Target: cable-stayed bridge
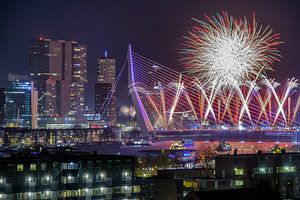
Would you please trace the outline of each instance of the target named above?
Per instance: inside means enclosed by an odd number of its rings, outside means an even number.
[[[128,80],[129,92],[137,113],[137,117],[142,130],[147,131],[159,131],[213,129],[225,129],[271,130],[296,131],[299,126],[299,114],[300,98],[298,90],[298,83],[296,79],[288,79],[285,83],[280,84],[271,79],[265,79],[257,81],[251,81],[235,85],[231,88],[224,91],[220,91],[213,87],[208,89],[198,80],[194,77],[174,70],[149,59],[133,51],[129,44],[127,55]]]

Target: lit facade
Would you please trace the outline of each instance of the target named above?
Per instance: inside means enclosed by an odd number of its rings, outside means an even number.
[[[1,168],[0,173],[0,198],[7,199],[134,199],[139,200],[140,190],[139,185],[134,185],[133,173],[134,165],[134,158],[130,156],[111,156],[92,154],[81,154],[61,152],[59,157],[55,155],[46,154],[26,157],[13,157],[1,159],[0,164]]]
[[[5,88],[0,88],[0,126],[1,128],[4,124],[5,114],[5,109],[4,111],[5,107]]]
[[[34,129],[38,128],[38,119],[37,121],[38,117],[38,92],[35,90],[33,82],[31,80],[31,128]]]
[[[116,59],[111,57],[107,57],[107,55],[104,57],[102,57],[98,59],[98,71],[97,82],[100,83],[109,83],[113,84],[115,83],[116,75]]]
[[[29,80],[27,76],[13,74],[9,74],[6,85],[5,94],[5,106],[6,104],[5,112],[5,122],[6,126],[11,127],[31,127],[32,121],[31,109],[32,109],[31,105],[32,99],[32,84]]]
[[[116,124],[116,98],[114,93],[110,96],[106,95],[111,91],[107,91],[107,90],[110,86],[110,90],[113,90],[116,78],[116,62],[115,58],[107,57],[107,51],[105,57],[103,57],[98,59],[98,71],[97,82],[95,86],[95,112],[104,112],[102,113],[102,118],[112,124]],[[103,103],[105,102],[109,102],[107,106]],[[101,110],[101,108],[104,108],[107,107],[105,110]],[[109,101],[106,100],[106,98],[109,98]]]
[[[69,115],[72,116],[78,116],[78,115],[82,116],[84,111],[85,105],[84,94],[85,96],[85,85],[87,82],[87,49],[86,45],[74,42],[72,52],[73,50],[72,61],[72,81],[70,89],[70,97],[71,105]]]
[[[51,118],[56,117],[77,117],[77,114],[84,110],[84,86],[87,81],[86,79],[87,61],[87,50],[86,46],[75,41],[55,40],[41,38],[36,41],[36,43],[30,47],[30,57],[29,70],[36,89],[38,92],[38,113],[39,125],[45,127]]]
[[[103,141],[111,141],[115,140],[115,134],[107,135],[104,129],[100,128],[72,128],[60,123],[58,127],[49,126],[46,130],[46,128],[35,129],[6,127],[0,131],[4,131],[3,133],[2,144],[12,147],[16,147],[20,146],[30,147],[39,145],[48,146],[69,146],[67,145],[74,146],[79,145],[83,143],[90,142],[95,142],[95,143]]]

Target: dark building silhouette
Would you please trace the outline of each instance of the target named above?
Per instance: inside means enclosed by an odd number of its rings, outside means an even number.
[[[185,196],[184,200],[203,200],[220,199],[224,199],[239,200],[243,199],[244,200],[267,200],[265,199],[279,200],[281,199],[278,193],[269,188],[263,187],[259,188],[258,186],[257,188],[243,189],[238,189],[222,190],[206,191],[202,191],[192,192],[186,196]]]
[[[102,115],[101,118],[107,120],[107,118],[109,115],[109,109],[106,108],[106,109],[103,113],[103,111],[107,105],[108,108],[107,102],[108,104],[109,100],[109,96],[112,86],[112,84],[110,83],[96,83],[95,86],[95,112]]]
[[[0,161],[0,182],[1,198],[6,199],[117,199],[134,199],[140,196],[140,189],[138,185],[134,185],[134,158],[130,156],[104,155],[85,153],[77,153],[73,152],[69,149],[48,149],[48,152],[42,152],[34,155],[20,152],[16,155],[12,155],[12,157],[2,158]]]
[[[233,184],[234,188],[254,188],[259,187],[262,185],[269,187],[281,195],[282,198],[287,199],[296,199],[300,198],[300,153],[287,153],[283,152],[278,154],[260,154],[228,155],[216,156],[216,178],[222,178],[229,179],[233,180]]]

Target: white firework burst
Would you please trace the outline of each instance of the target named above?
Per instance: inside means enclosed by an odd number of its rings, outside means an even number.
[[[189,74],[195,76],[204,85],[210,88],[213,86],[218,88],[223,89],[248,82],[257,79],[268,70],[272,70],[272,63],[280,57],[279,53],[276,46],[281,43],[279,40],[279,34],[272,34],[272,30],[268,27],[263,29],[262,26],[258,27],[253,14],[253,22],[248,22],[246,18],[234,18],[223,11],[222,15],[217,14],[217,17],[211,17],[205,16],[208,21],[202,21],[194,19],[198,24],[185,37],[186,41],[185,46],[182,52],[185,56],[183,60]]]

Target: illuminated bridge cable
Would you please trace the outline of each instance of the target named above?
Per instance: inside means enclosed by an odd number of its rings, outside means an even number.
[[[256,104],[255,106],[257,107]],[[259,108],[258,107],[258,109],[259,109]]]

